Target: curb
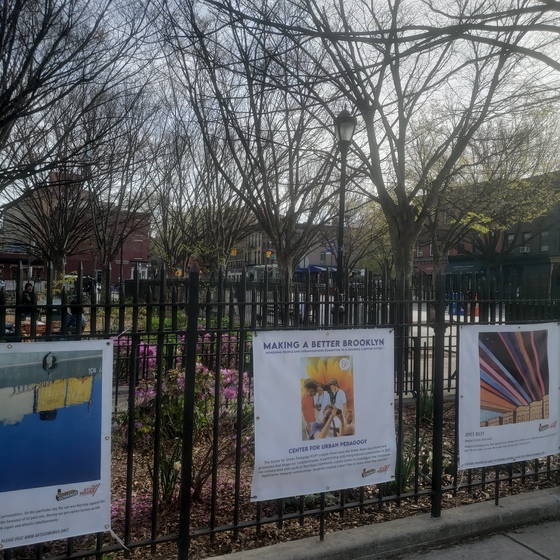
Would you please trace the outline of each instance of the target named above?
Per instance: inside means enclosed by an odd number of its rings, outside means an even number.
[[[260,548],[214,557],[215,560],[370,560],[394,557],[403,554],[455,543],[465,539],[487,535],[560,518],[560,489],[552,488],[502,498],[498,506],[489,501],[443,510],[441,518],[433,518],[428,514],[420,515],[328,534],[322,542],[318,537],[310,537],[296,541],[284,542]]]

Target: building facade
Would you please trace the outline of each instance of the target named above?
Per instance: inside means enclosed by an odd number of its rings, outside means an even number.
[[[82,179],[74,174],[51,173],[44,185],[40,185],[33,191],[4,207],[0,221],[0,278],[9,284],[15,280],[19,266],[23,267],[25,277],[29,280],[41,281],[46,279],[48,258],[54,263],[57,274],[73,274],[83,265],[84,274],[98,283],[101,279],[103,264],[102,254],[94,233],[94,226],[99,218],[92,209],[87,193],[83,188]],[[105,206],[107,227],[112,232],[113,240],[106,239],[107,248],[122,245],[111,261],[110,282],[115,283],[132,278],[135,269],[142,279],[149,276],[151,261],[149,257],[150,233],[149,215],[145,213],[116,212]]]
[[[448,286],[452,287],[461,284],[461,288],[465,288],[469,276],[475,275],[499,284],[510,293],[520,297],[524,294],[560,294],[560,205],[557,205],[550,213],[531,222],[518,224],[502,232],[487,235],[488,242],[473,243],[472,239],[465,239],[450,251],[444,262],[438,267],[446,273]],[[430,276],[438,272],[433,256],[433,247],[430,239],[425,236],[420,238],[414,253],[414,268],[416,273]]]

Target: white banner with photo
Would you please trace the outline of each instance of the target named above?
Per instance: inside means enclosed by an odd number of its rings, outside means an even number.
[[[62,341],[0,344],[0,448],[2,452],[0,463],[0,550],[64,538],[110,530],[111,395],[113,346],[111,341]]]
[[[252,502],[370,485],[394,479],[396,447],[394,419],[394,338],[392,330],[380,328],[324,331],[270,331],[253,333],[255,405],[255,465],[251,496]]]
[[[555,323],[525,325],[464,325],[460,327],[459,362],[459,466],[463,469],[503,464],[542,457],[558,453],[559,435],[558,425],[559,407],[559,329]]]

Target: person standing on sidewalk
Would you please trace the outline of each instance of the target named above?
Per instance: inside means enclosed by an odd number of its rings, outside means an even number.
[[[21,319],[26,320],[28,316],[30,316],[33,310],[34,301],[34,297],[33,286],[31,282],[27,282],[25,286],[22,295],[21,303],[22,303]]]

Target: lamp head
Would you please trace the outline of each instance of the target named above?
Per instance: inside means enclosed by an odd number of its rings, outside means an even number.
[[[357,122],[357,120],[347,109],[343,109],[334,119],[335,131],[335,135],[338,141],[341,142],[350,143],[352,139]]]

